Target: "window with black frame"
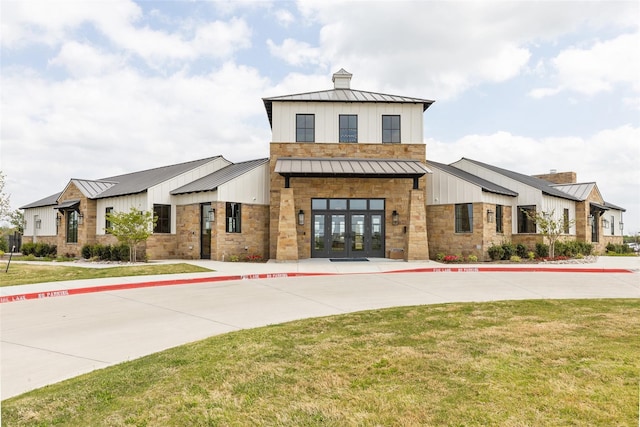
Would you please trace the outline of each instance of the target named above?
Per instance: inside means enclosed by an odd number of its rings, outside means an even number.
[[[401,143],[400,120],[400,115],[382,115],[382,143]]]
[[[536,215],[536,205],[531,205],[529,206],[518,206],[518,233],[536,233],[536,223],[535,219]]]
[[[495,214],[496,222],[496,232],[498,233],[502,233],[504,232],[503,227],[503,206],[501,205],[496,205],[496,216]]]
[[[296,142],[315,142],[315,114],[296,114]]]
[[[466,204],[455,204],[455,233],[469,233],[473,231],[473,205],[470,203]]]
[[[154,215],[157,219],[154,228],[153,233],[170,233],[171,231],[170,225],[171,225],[171,205],[154,204],[153,209]]]
[[[241,233],[241,203],[227,202],[226,205],[226,232],[231,233]]]
[[[113,207],[107,207],[105,210],[105,233],[108,234],[109,234],[109,230],[111,227],[111,222],[109,219],[109,215],[113,213]]]
[[[358,134],[357,123],[358,125],[357,115],[339,115],[339,142],[346,143],[358,143]]]

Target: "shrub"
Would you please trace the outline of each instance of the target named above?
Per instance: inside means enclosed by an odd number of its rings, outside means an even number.
[[[533,251],[529,251],[527,255],[527,258],[530,260],[534,260],[536,256],[536,253]]]
[[[57,250],[56,245],[50,245],[46,243],[40,242],[35,243],[26,243],[22,245],[22,254],[26,256],[31,255],[35,257],[55,257]]]
[[[618,244],[608,243],[606,247],[607,252],[617,254],[623,254],[632,253],[633,249],[626,244]]]
[[[9,251],[9,244],[7,238],[4,238],[6,237],[0,235],[0,251],[5,252],[5,253]]]
[[[239,260],[239,256],[235,255],[231,255],[229,258],[229,261],[232,262],[238,262]]]
[[[34,254],[35,250],[35,244],[33,243],[24,243],[22,246],[21,251],[24,256],[26,256]]]
[[[513,255],[516,255],[516,247],[514,244],[510,243],[503,243],[502,247],[504,251],[504,254],[502,258],[503,259],[507,260],[508,259],[510,260]]]
[[[545,258],[549,256],[549,246],[543,243],[536,243],[535,252],[537,257],[540,258]]]
[[[516,255],[517,255],[522,258],[523,258],[527,257],[528,251],[526,247],[522,244],[520,244],[520,243],[516,245]]]
[[[443,260],[448,263],[457,262],[459,261],[459,257],[456,255],[446,255]]]
[[[248,255],[245,257],[245,261],[248,262],[261,262],[262,260],[262,256],[257,254],[252,254],[254,255]]]
[[[518,255],[515,255],[511,256],[509,260],[512,262],[516,262],[517,263],[521,262],[521,257],[517,256]]]
[[[488,250],[489,258],[490,256],[491,260],[495,261],[503,259],[504,255],[504,250],[502,246],[494,245],[492,245]]]
[[[445,254],[443,253],[438,253],[436,256],[436,260],[439,261],[443,261],[445,256]]]
[[[474,262],[474,263],[478,261],[478,257],[475,255],[469,255],[467,259],[468,259],[469,262]]]

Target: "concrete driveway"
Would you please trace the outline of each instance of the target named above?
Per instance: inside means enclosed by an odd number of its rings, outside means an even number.
[[[384,307],[472,301],[584,298],[640,298],[640,259],[632,258],[623,263],[552,267],[548,269],[519,267],[504,271],[483,270],[475,266],[446,266],[435,263],[392,263],[383,261],[367,263],[344,263],[314,262],[290,264],[252,264],[199,262],[214,268],[217,272],[182,276],[181,280],[162,283],[170,278],[123,278],[85,282],[65,282],[2,288],[0,309],[1,325],[1,398],[4,399],[81,374],[218,334],[304,318],[332,315]],[[45,295],[41,298],[27,299],[25,295]],[[74,289],[83,291],[73,295]]]

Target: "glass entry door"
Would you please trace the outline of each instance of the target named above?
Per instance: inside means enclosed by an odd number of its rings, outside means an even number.
[[[312,215],[313,220],[312,227],[313,238],[311,252],[311,257],[325,258],[384,257],[384,200],[374,199],[377,203],[372,203],[365,199],[313,199],[312,204],[313,210]]]
[[[201,226],[200,235],[201,233],[200,244],[200,259],[211,259],[211,228],[213,217],[213,210],[210,203],[206,203],[201,205],[201,220],[200,222]]]

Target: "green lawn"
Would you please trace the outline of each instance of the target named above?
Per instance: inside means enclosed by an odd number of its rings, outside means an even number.
[[[168,264],[139,264],[127,266],[101,268],[73,267],[57,265],[53,262],[47,265],[23,263],[11,263],[6,273],[7,262],[0,262],[0,286],[9,286],[60,281],[115,277],[185,273],[206,272],[212,270],[184,263]]]
[[[249,425],[308,426],[558,426],[562,425],[585,426],[638,425],[638,375],[640,368],[640,299],[632,300],[555,300],[452,304],[388,309],[300,321],[226,334],[97,371],[2,402],[2,426],[245,426]]]

